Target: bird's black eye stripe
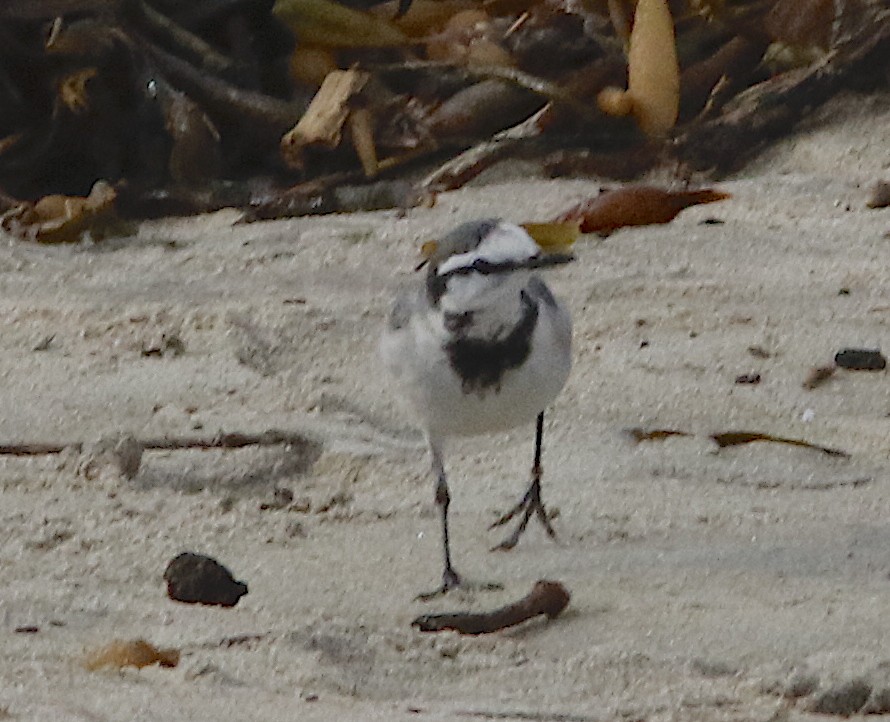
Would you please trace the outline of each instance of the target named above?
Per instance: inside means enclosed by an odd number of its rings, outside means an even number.
[[[498,272],[501,269],[498,264],[491,263],[491,262],[484,259],[475,259],[472,265],[472,269],[483,275],[487,275]],[[509,264],[514,268],[516,264]],[[506,264],[500,264],[501,267]]]
[[[436,308],[447,287],[447,282],[450,278],[458,276],[465,276],[475,273],[485,276],[525,269],[530,271],[566,263],[575,259],[569,254],[548,254],[546,255],[537,255],[522,261],[511,260],[495,263],[482,258],[477,258],[469,266],[461,266],[440,274],[437,266],[429,266],[426,285],[428,296],[432,305]]]
[[[485,259],[477,258],[468,266],[460,266],[440,275],[443,278],[448,278],[453,276],[466,275],[473,273],[478,273],[482,275],[491,275],[499,273],[514,271],[519,269],[525,267],[525,263],[518,263],[515,261],[509,261],[498,263],[494,263]]]
[[[432,305],[437,306],[447,287],[447,281],[452,277],[469,275],[474,272],[483,275],[489,275],[516,270],[524,265],[511,261],[500,263],[493,263],[485,259],[477,258],[468,266],[457,267],[439,275],[436,267],[430,267],[427,278],[427,293]]]

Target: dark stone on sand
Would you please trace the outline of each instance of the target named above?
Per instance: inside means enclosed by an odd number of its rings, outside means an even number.
[[[179,602],[231,607],[235,605],[243,595],[249,592],[246,584],[236,581],[229,570],[211,557],[190,552],[183,552],[169,562],[163,576],[167,584],[168,597]]]
[[[846,348],[837,353],[835,357],[835,362],[839,367],[852,370],[882,370],[886,368],[887,362],[883,354],[878,350]]]

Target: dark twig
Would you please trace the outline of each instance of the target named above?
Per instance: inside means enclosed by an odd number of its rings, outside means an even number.
[[[306,435],[291,433],[279,430],[272,429],[258,434],[250,434],[237,432],[229,433],[220,433],[214,436],[196,437],[167,437],[140,442],[144,450],[225,449],[235,449],[250,446],[298,445],[307,443]]]
[[[236,449],[248,446],[265,446],[305,444],[308,440],[305,435],[272,429],[256,434],[240,433],[242,432],[222,433],[211,436],[181,437],[168,437],[135,441],[144,451],[176,450],[197,449],[201,450],[218,449]],[[85,442],[72,442],[70,443],[42,443],[0,444],[0,455],[25,456],[51,455],[61,453],[67,449],[83,450]]]
[[[688,125],[685,130],[675,141],[675,149],[680,158],[696,167],[726,170],[737,167],[762,145],[783,135],[808,112],[825,101],[856,74],[864,74],[875,68],[883,68],[890,44],[890,11],[878,9],[868,15],[821,61],[806,67],[784,73],[747,89],[727,104],[718,118]]]
[[[462,186],[498,161],[507,156],[519,143],[530,138],[538,137],[541,133],[539,121],[546,106],[520,123],[496,134],[491,138],[476,145],[445,162],[421,181],[421,188],[438,191],[453,190]]]
[[[241,88],[218,78],[207,75],[185,61],[143,40],[140,45],[145,53],[177,88],[187,93],[211,114],[239,124],[245,131],[267,143],[277,143],[280,135],[296,123],[305,109],[300,104],[286,102],[262,93]]]
[[[456,716],[494,720],[521,720],[529,722],[599,722],[602,718],[598,716],[540,711],[524,711],[516,710],[496,711],[474,710],[462,710],[456,712]]]
[[[239,74],[236,63],[226,56],[218,52],[208,43],[198,36],[181,27],[168,17],[154,9],[142,0],[128,0],[125,4],[126,9],[131,12],[138,23],[165,44],[176,49],[197,67],[201,67],[212,73],[231,79]]]
[[[844,451],[811,443],[803,440],[776,436],[760,432],[740,431],[732,431],[713,434],[709,437],[722,448],[729,446],[733,446],[762,441],[784,444],[817,450],[828,455],[843,458],[849,458],[850,454]]]
[[[449,630],[454,630],[460,633],[474,635],[493,632],[520,624],[539,615],[544,614],[550,619],[557,617],[569,603],[570,594],[560,582],[539,580],[528,595],[515,603],[487,612],[480,613],[468,612],[423,615],[413,620],[412,625],[425,632]]]

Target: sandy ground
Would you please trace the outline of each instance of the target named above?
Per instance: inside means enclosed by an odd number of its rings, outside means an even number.
[[[125,431],[141,438],[280,428],[310,436],[308,445],[234,451],[149,452],[132,481],[96,465],[85,475],[76,453],[30,458],[0,457],[0,720],[343,720],[460,719],[585,720],[803,720],[836,692],[841,710],[855,695],[871,695],[871,707],[890,709],[890,387],[887,373],[842,372],[814,391],[801,388],[807,373],[843,347],[890,347],[890,210],[866,210],[867,187],[890,174],[890,95],[840,98],[738,176],[722,184],[733,200],[688,210],[671,224],[580,240],[577,263],[552,274],[553,287],[569,302],[577,325],[573,374],[546,422],[544,493],[559,514],[557,544],[535,527],[510,554],[487,551],[501,536],[486,525],[524,491],[531,459],[533,429],[457,442],[449,450],[456,563],[466,576],[503,581],[503,592],[464,594],[424,605],[413,596],[439,582],[439,536],[423,443],[393,399],[374,354],[380,326],[395,288],[410,278],[418,243],[466,219],[495,214],[517,221],[543,219],[597,190],[596,183],[526,179],[483,183],[442,197],[436,208],[236,225],[232,213],[143,225],[136,236],[91,247],[42,248],[5,239],[0,250],[0,443],[89,441]],[[479,638],[420,634],[409,625],[422,612],[495,606],[522,596],[539,577],[560,580],[572,591],[571,606],[559,619]],[[182,549],[213,555],[251,588],[233,610],[184,605],[167,599],[161,573]],[[85,650],[118,639],[142,638],[184,652],[178,668],[87,672],[80,663]],[[765,443],[718,450],[707,435],[732,429],[768,432],[846,450],[850,459]],[[681,429],[694,435],[635,445],[622,430],[636,427]],[[294,492],[292,509],[260,509],[278,486]],[[172,337],[180,339],[185,353],[146,354]],[[760,373],[759,385],[734,384],[742,373]]]

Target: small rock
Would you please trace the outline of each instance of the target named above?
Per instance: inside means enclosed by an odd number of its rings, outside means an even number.
[[[736,377],[735,382],[737,384],[748,384],[755,385],[760,383],[761,379],[761,375],[758,373],[745,373],[747,374],[742,374]]]
[[[835,358],[835,362],[838,367],[853,370],[872,370],[876,371],[885,369],[887,364],[886,357],[878,350],[845,348],[836,354]]]
[[[861,679],[856,679],[840,683],[830,687],[815,697],[809,707],[810,711],[820,714],[851,715],[862,709],[870,697],[871,687],[867,682]]]
[[[184,551],[169,563],[164,573],[163,577],[167,584],[168,597],[177,601],[229,607],[234,606],[242,596],[249,592],[246,584],[236,581],[228,569],[211,557]]]

